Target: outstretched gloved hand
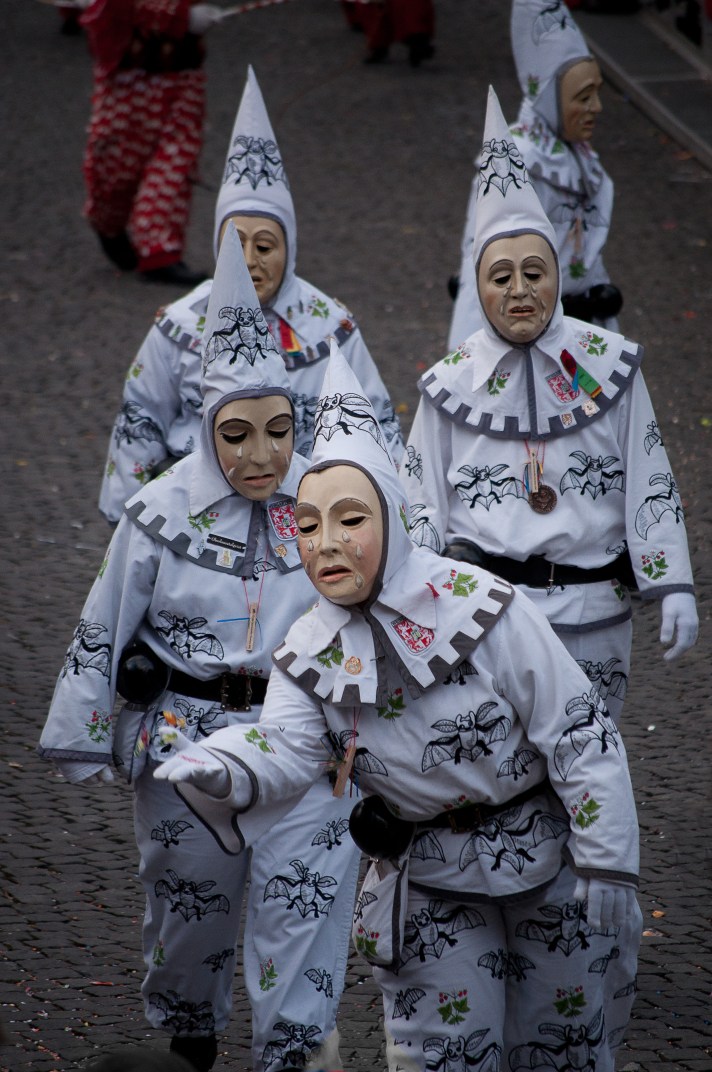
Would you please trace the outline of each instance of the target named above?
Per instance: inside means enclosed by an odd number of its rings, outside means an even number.
[[[54,764],[63,777],[74,784],[92,785],[97,784],[107,784],[114,781],[114,775],[111,769],[107,764],[60,760],[54,760]]]
[[[699,625],[694,594],[687,592],[673,592],[662,598],[660,642],[668,648],[663,657],[667,662],[677,658],[694,645],[697,639]]]
[[[216,5],[212,4],[196,4],[191,7],[189,15],[189,31],[194,34],[201,35],[203,34],[223,18],[225,13],[223,9]]]
[[[214,798],[221,799],[229,796],[232,785],[232,780],[226,764],[201,744],[193,743],[177,729],[161,729],[161,736],[165,744],[170,744],[176,752],[153,772],[156,779],[169,781],[173,783],[189,783]]]
[[[579,901],[587,901],[586,916],[589,925],[596,929],[621,926],[629,919],[635,903],[635,892],[634,887],[626,883],[609,880],[579,878],[574,889],[574,898]]]

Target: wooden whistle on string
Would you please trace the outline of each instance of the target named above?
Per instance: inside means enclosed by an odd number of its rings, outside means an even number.
[[[535,495],[539,490],[539,474],[540,476],[539,464],[536,451],[530,448],[529,453],[529,492]]]
[[[355,757],[356,749],[356,745],[352,742],[347,748],[343,759],[340,764],[333,790],[333,796],[339,798],[343,797],[346,785],[351,775]]]
[[[258,604],[254,602],[250,602],[248,609],[248,617],[247,634],[245,648],[246,652],[252,652],[254,646],[256,626],[257,622]]]

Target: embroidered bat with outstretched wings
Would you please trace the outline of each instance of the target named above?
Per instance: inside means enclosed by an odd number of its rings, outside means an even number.
[[[594,663],[589,660],[577,660],[580,666],[590,681],[597,689],[602,699],[610,695],[619,698],[624,697],[627,689],[627,675],[622,671],[613,669],[616,664],[621,662],[619,658],[613,657],[603,663]]]
[[[523,805],[518,805],[486,819],[467,841],[460,854],[460,869],[464,870],[470,864],[481,856],[493,857],[492,871],[499,870],[504,862],[521,875],[526,863],[535,861],[532,850],[545,841],[558,838],[569,829],[568,820],[536,808],[525,820],[521,820]]]
[[[647,535],[650,528],[661,521],[668,512],[673,514],[675,522],[679,524],[685,518],[682,503],[676,483],[671,473],[657,473],[650,477],[649,486],[663,485],[665,490],[647,497],[636,513],[635,524],[636,533],[643,539],[647,539]]]
[[[573,699],[566,704],[566,713],[570,716],[580,713],[580,717],[564,731],[555,747],[554,760],[556,768],[563,780],[566,780],[573,764],[580,757],[591,742],[599,742],[601,754],[605,754],[611,744],[619,752],[618,735],[616,726],[597,692],[593,690],[589,693]]]
[[[445,735],[430,742],[425,747],[421,765],[424,772],[445,762],[452,761],[457,765],[464,758],[473,762],[481,755],[491,755],[493,750],[488,747],[493,741],[506,739],[511,728],[511,720],[503,715],[487,720],[487,714],[498,706],[496,702],[491,701],[481,704],[476,713],[472,711],[463,714],[458,714],[455,720],[446,719],[439,720],[431,726]]]
[[[500,1065],[501,1046],[493,1041],[481,1049],[477,1049],[490,1031],[487,1027],[473,1032],[466,1039],[461,1035],[456,1038],[433,1036],[423,1041],[423,1052],[439,1055],[437,1060],[429,1059],[426,1068],[435,1072],[443,1068],[447,1072],[464,1072],[469,1067],[477,1066],[477,1072],[498,1072]]]
[[[563,474],[560,484],[560,490],[562,494],[568,490],[577,490],[582,495],[588,492],[594,500],[600,495],[604,495],[613,490],[624,491],[625,479],[625,471],[621,468],[611,468],[620,460],[613,456],[599,456],[594,458],[582,451],[572,451],[569,456],[580,462],[580,467],[571,467]]]
[[[162,442],[163,438],[161,430],[155,421],[143,411],[140,405],[135,402],[129,401],[124,403],[115,423],[114,432],[115,442],[118,448],[124,440],[128,445],[137,440]]]
[[[392,1019],[404,1017],[407,1021],[417,1010],[417,1002],[425,996],[425,991],[416,987],[409,987],[404,990],[399,990],[394,1000]]]
[[[427,829],[416,834],[410,850],[410,856],[414,858],[424,860],[435,859],[445,863],[445,855],[441,844],[433,830]]]

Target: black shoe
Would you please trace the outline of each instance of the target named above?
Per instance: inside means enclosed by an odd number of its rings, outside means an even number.
[[[365,64],[376,64],[384,62],[388,58],[389,52],[389,48],[386,46],[374,48],[362,61]]]
[[[409,50],[409,62],[411,66],[418,67],[423,60],[432,58],[435,53],[434,47],[426,34],[413,34],[407,39],[407,43]]]
[[[105,255],[118,267],[123,271],[132,271],[137,267],[138,257],[126,233],[122,231],[118,235],[110,237],[97,233],[100,244]]]
[[[171,1041],[170,1052],[178,1054],[187,1060],[197,1072],[210,1072],[217,1058],[217,1043],[215,1035],[199,1037],[174,1036]]]
[[[191,270],[184,262],[180,261],[169,265],[153,269],[142,271],[141,275],[144,280],[161,283],[166,283],[186,287],[192,287],[196,286],[208,277],[208,273]]]

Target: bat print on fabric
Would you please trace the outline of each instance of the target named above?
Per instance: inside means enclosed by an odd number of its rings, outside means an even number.
[[[297,876],[276,875],[266,883],[263,900],[273,899],[285,901],[287,910],[296,909],[303,918],[313,915],[315,919],[322,915],[328,915],[335,900],[335,896],[327,891],[337,885],[336,879],[327,875],[322,875],[317,871],[311,872],[301,860],[292,860],[289,865]]]
[[[66,653],[61,674],[62,679],[70,672],[74,675],[79,675],[80,670],[94,670],[109,679],[110,673],[112,645],[106,642],[96,643],[97,638],[108,631],[106,626],[99,623],[90,622],[82,618],[77,627],[69,647]]]
[[[460,1036],[453,1038],[446,1036],[432,1036],[424,1040],[423,1047],[424,1052],[431,1055],[426,1062],[427,1072],[465,1072],[469,1069],[473,1069],[477,1072],[498,1072],[500,1065],[499,1059],[503,1048],[492,1041],[480,1049],[482,1043],[489,1032],[488,1027],[471,1033],[467,1038]]]
[[[197,652],[202,652],[219,660],[224,658],[224,650],[219,640],[209,632],[201,632],[202,628],[207,624],[207,619],[203,617],[197,617],[190,619],[163,610],[158,613],[158,617],[165,621],[166,626],[156,626],[156,632],[165,637],[171,646],[181,657],[189,659]]]
[[[149,995],[149,1003],[164,1014],[163,1026],[168,1029],[174,1034],[187,1034],[191,1033],[210,1034],[214,1033],[215,1023],[211,1002],[207,1001],[197,1003],[186,1001],[176,991],[168,990],[165,994],[160,992],[154,992]]]
[[[445,947],[457,946],[458,939],[454,936],[462,931],[485,925],[484,917],[475,909],[458,905],[453,908],[445,908],[444,903],[438,900],[429,901],[428,907],[413,913],[405,923],[404,944],[401,953],[401,965],[416,957],[424,963],[427,957],[440,958]]]
[[[209,914],[219,912],[229,913],[229,899],[223,894],[210,892],[216,887],[215,881],[209,880],[201,882],[181,878],[170,868],[167,872],[169,880],[161,879],[155,885],[155,896],[166,897],[171,904],[171,912],[181,915],[186,922],[194,919],[199,921]]]
[[[577,757],[581,756],[588,745],[593,741],[597,741],[600,745],[601,754],[607,753],[610,744],[619,752],[619,739],[617,729],[597,691],[593,688],[590,693],[574,698],[566,704],[566,712],[569,717],[578,715],[575,721],[561,736],[554,749],[554,759],[557,770],[565,781]]]
[[[503,462],[492,467],[488,466],[476,467],[466,465],[459,468],[457,472],[468,478],[455,484],[455,489],[463,503],[467,503],[471,509],[481,505],[488,511],[493,504],[502,504],[504,497],[527,498],[526,489],[522,481],[512,475],[501,476],[510,467]]]
[[[464,870],[481,856],[493,857],[491,871],[498,871],[504,862],[520,875],[526,864],[536,861],[532,851],[541,843],[550,839],[556,839],[568,832],[569,825],[567,820],[537,809],[522,820],[523,805],[519,805],[505,810],[495,816],[488,817],[468,839],[460,855],[460,869]]]

